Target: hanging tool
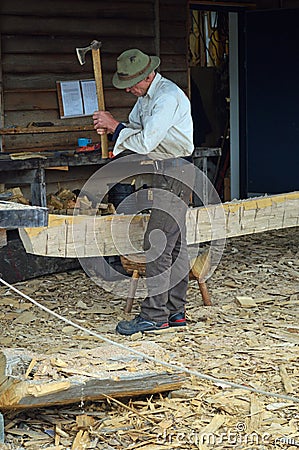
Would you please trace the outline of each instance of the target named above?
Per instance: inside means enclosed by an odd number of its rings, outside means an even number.
[[[86,61],[85,56],[88,51],[92,50],[92,56],[93,66],[96,88],[98,102],[98,106],[100,111],[104,111],[105,107],[102,76],[101,61],[100,49],[102,45],[102,43],[96,40],[93,40],[89,46],[81,48],[76,48],[77,57],[81,65],[85,64]],[[103,134],[105,135],[101,135],[101,140],[102,158],[108,158],[108,143],[107,134]]]

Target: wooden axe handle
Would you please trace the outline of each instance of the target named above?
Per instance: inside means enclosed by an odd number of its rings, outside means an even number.
[[[92,49],[92,55],[93,65],[95,80],[98,103],[99,111],[105,111],[105,106],[103,86],[100,53],[100,49]],[[102,158],[107,159],[108,157],[108,143],[107,134],[101,136],[101,142]]]

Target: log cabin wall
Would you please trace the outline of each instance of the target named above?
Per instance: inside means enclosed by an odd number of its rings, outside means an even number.
[[[184,89],[188,89],[187,48],[187,1],[175,0],[131,0],[127,1],[91,0],[74,1],[70,0],[45,0],[38,2],[34,0],[1,0],[0,22],[1,36],[1,58],[0,75],[1,97],[1,128],[28,127],[28,124],[49,122],[55,126],[68,127],[66,132],[48,132],[44,134],[22,133],[14,135],[2,134],[2,151],[33,151],[47,149],[76,148],[77,138],[83,135],[92,138],[94,142],[99,142],[98,136],[92,129],[91,117],[60,119],[56,82],[87,79],[93,78],[91,54],[87,54],[86,65],[80,66],[74,48],[87,46],[92,40],[96,39],[102,42],[101,52],[104,92],[106,107],[121,120],[125,120],[135,100],[131,95],[113,88],[111,80],[116,67],[116,58],[124,49],[136,47],[149,54],[160,54],[162,61],[160,69],[161,73],[176,82]],[[74,127],[89,126],[89,132],[74,131]]]

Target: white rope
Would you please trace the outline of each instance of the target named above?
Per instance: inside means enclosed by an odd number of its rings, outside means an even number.
[[[183,372],[201,379],[209,381],[217,385],[226,385],[232,388],[240,389],[259,394],[270,397],[277,398],[288,401],[299,403],[299,398],[291,396],[268,391],[243,385],[228,381],[224,379],[219,379],[202,373],[195,370],[191,370],[185,367],[163,361],[122,344],[114,341],[102,335],[79,325],[49,309],[11,285],[1,278],[0,277],[0,282],[41,309],[70,325],[103,341],[135,354],[147,360],[166,367],[172,370]]]

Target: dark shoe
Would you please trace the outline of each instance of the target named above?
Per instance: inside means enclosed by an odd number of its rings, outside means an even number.
[[[183,312],[180,312],[170,315],[169,320],[169,326],[171,327],[186,326],[186,320],[185,313]]]
[[[169,328],[168,322],[163,322],[159,323],[152,321],[146,320],[139,315],[130,321],[123,321],[119,322],[116,328],[117,332],[123,335],[131,335],[135,333],[142,332],[157,332],[165,330]]]

